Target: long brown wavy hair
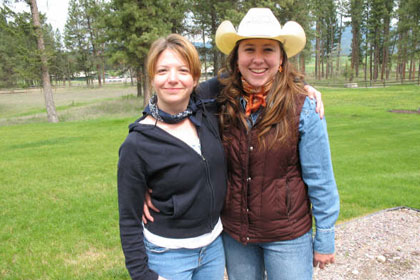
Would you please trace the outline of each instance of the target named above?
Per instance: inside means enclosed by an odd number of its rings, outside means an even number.
[[[297,94],[306,94],[303,88],[303,75],[295,70],[293,66],[289,61],[281,43],[279,41],[281,54],[283,71],[276,74],[274,78],[273,84],[267,96],[267,107],[262,111],[262,115],[256,125],[256,129],[258,129],[258,142],[264,147],[272,147],[274,144],[286,142],[287,137],[297,137],[296,132],[291,129],[290,125],[296,114],[296,102]],[[241,75],[237,66],[239,41],[227,58],[225,67],[220,71],[218,76],[219,80],[224,87],[221,92],[217,100],[220,106],[219,117],[221,130],[224,142],[228,142],[231,140],[226,134],[231,128],[243,126],[248,129],[246,117],[240,103],[240,96],[245,93],[242,88]],[[266,137],[268,132],[273,128],[274,130],[274,137]]]

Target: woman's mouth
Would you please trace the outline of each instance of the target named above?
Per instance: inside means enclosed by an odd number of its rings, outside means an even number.
[[[266,72],[267,69],[263,68],[265,69],[250,69],[251,72],[257,74],[261,74],[265,72]]]

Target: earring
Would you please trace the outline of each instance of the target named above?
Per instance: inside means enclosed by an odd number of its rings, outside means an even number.
[[[283,68],[281,64],[278,69],[278,72],[281,72],[279,73],[283,72]]]

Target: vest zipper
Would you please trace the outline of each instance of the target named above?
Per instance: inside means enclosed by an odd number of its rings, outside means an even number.
[[[247,138],[247,162],[246,178],[245,199],[246,200],[245,211],[246,219],[243,219],[247,222],[246,223],[242,223],[241,227],[243,227],[245,231],[241,230],[242,233],[244,233],[243,240],[243,244],[247,244],[250,239],[248,235],[249,225],[249,211],[248,213],[249,205],[248,196],[250,192],[251,182],[252,182],[252,178],[250,174],[250,147],[252,144],[252,127],[248,127],[250,128],[246,130]]]

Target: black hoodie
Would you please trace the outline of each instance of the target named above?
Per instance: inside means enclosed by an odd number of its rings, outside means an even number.
[[[122,245],[126,260],[126,265],[132,279],[157,279],[158,275],[148,268],[146,252],[143,241],[143,228],[141,220],[143,210],[144,194],[148,188],[152,189],[152,202],[161,212],[153,212],[154,222],[145,225],[150,232],[168,238],[185,238],[196,237],[211,232],[218,220],[223,206],[226,189],[226,166],[223,149],[217,127],[217,120],[214,113],[216,109],[214,104],[200,105],[194,117],[202,123],[197,129],[201,145],[201,156],[187,144],[158,127],[154,125],[140,124],[141,118],[129,126],[129,134],[119,150],[118,177],[118,193],[120,233]]]

